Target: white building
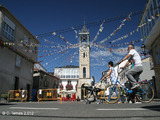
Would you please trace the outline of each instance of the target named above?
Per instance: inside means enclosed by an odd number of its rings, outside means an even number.
[[[77,85],[78,85],[79,75],[79,67],[77,66],[70,65],[66,66],[58,67],[54,68],[54,75],[60,78],[59,85],[59,89],[61,88],[64,94],[64,96],[68,95],[66,94],[73,95],[71,94],[76,93]]]

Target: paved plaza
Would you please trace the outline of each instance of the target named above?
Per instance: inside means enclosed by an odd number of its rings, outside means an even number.
[[[22,102],[24,103],[16,102],[11,102],[7,104],[5,103],[1,103],[0,106],[0,120],[51,120],[100,120],[111,119],[116,120],[120,119],[125,120],[131,119],[131,120],[135,119],[139,119],[139,120],[143,119],[148,120],[159,120],[160,118],[160,101],[157,100],[150,103],[146,103],[128,104],[129,103],[121,104],[98,104],[94,103],[90,104],[82,104],[82,102],[62,102],[62,105],[60,101],[48,101],[37,103],[39,102]]]

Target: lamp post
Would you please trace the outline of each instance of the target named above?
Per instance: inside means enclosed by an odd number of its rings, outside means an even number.
[[[141,48],[144,55],[146,55],[145,50],[145,46],[146,45],[142,44]]]
[[[142,48],[142,52],[144,55],[148,55],[152,56],[152,49],[150,49],[147,53],[146,50],[146,46],[143,44],[142,43],[141,50]]]

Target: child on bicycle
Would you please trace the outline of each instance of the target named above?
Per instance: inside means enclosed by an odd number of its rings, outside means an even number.
[[[104,80],[105,80],[106,77],[110,76],[111,84],[115,84],[116,82],[116,73],[113,67],[113,62],[111,61],[109,62],[108,63],[109,70],[108,73],[101,79]],[[118,104],[122,103],[120,98],[119,97]],[[116,88],[116,93],[117,94],[118,94],[117,91],[118,92]]]

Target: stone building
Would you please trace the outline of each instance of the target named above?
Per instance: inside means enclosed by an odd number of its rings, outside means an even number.
[[[45,68],[40,64],[35,64],[34,68],[33,81],[33,89],[37,90],[40,89],[53,89],[58,88],[59,82],[59,78],[47,72]]]
[[[0,65],[1,63],[0,70],[0,83],[1,81],[0,88],[0,94],[4,93],[8,93],[9,90],[17,90],[21,88],[28,90],[28,98],[30,98],[31,94],[32,87],[33,81],[33,72],[34,64],[37,60],[37,47],[36,47],[39,42],[18,20],[13,14],[0,4]]]
[[[153,66],[152,68],[155,72],[156,87],[157,95],[160,99],[160,0],[148,0],[146,4],[142,15],[140,20],[139,25],[141,33],[141,39],[145,40],[144,41],[145,49],[148,51],[150,51],[153,61]]]

